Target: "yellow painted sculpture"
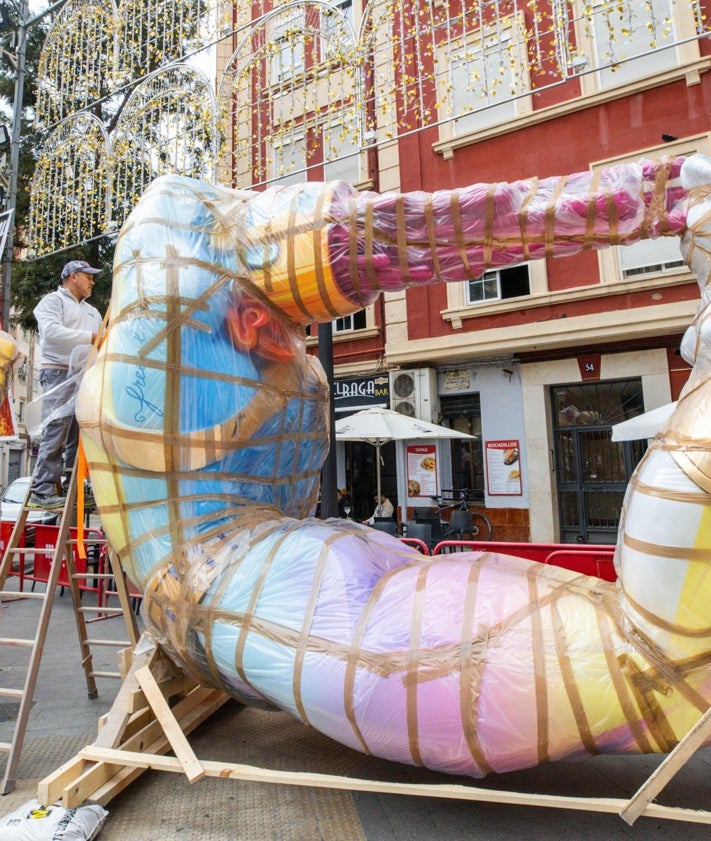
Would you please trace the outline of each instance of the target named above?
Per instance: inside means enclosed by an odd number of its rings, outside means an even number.
[[[346,745],[394,760],[476,777],[585,753],[668,751],[689,729],[711,702],[711,593],[707,593],[711,532],[704,392],[708,371],[707,279],[710,265],[706,227],[711,161],[695,158],[616,167],[599,173],[406,195],[357,193],[342,183],[239,192],[176,177],[158,179],[145,194],[123,228],[117,248],[107,341],[83,380],[77,406],[95,494],[109,542],[145,594],[144,613],[149,630],[187,673],[248,703],[284,709]],[[356,311],[387,289],[476,277],[486,267],[626,243],[658,235],[683,236],[686,255],[702,286],[702,310],[688,342],[696,356],[694,373],[675,414],[637,471],[628,491],[617,557],[617,585],[496,553],[468,553],[428,559],[389,536],[348,521],[311,519],[327,444],[327,386],[319,364],[306,354],[302,325]]]
[[[14,338],[7,332],[0,330],[0,405],[4,401],[8,391],[11,371],[12,363],[16,356],[16,343]]]

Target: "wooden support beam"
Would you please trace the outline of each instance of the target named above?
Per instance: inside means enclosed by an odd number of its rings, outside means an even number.
[[[158,651],[154,644],[149,647],[143,646],[140,654],[135,652],[129,672],[123,681],[115,699],[97,738],[96,744],[109,747],[117,747],[120,743],[124,729],[131,713],[129,704],[129,700],[135,691],[140,689],[134,673],[141,667],[151,665],[158,656]]]
[[[122,762],[111,764],[100,762],[86,762],[79,755],[39,783],[37,797],[41,803],[49,803],[61,800],[66,809],[81,805],[87,798],[104,806],[145,770],[129,766]],[[189,734],[228,701],[229,697],[221,691],[204,687],[195,687],[191,693],[177,703],[172,712],[183,733]],[[148,709],[134,716],[129,723],[127,731],[131,730],[134,722],[143,723],[148,719],[148,723],[129,735],[118,751],[145,751],[155,754],[167,753],[172,747],[164,733],[160,722],[155,719]]]
[[[616,798],[588,798],[505,791],[453,784],[440,784],[397,783],[307,772],[278,771],[241,764],[203,760],[201,764],[206,776],[255,782],[372,792],[383,794],[394,794],[557,808],[617,814],[627,801]],[[138,768],[183,773],[183,768],[179,758],[90,746],[79,752],[82,759],[117,764],[122,763]],[[711,824],[711,812],[648,804],[643,814],[650,817]]]
[[[167,699],[189,692],[195,685],[195,681],[184,675],[180,675],[175,677],[165,677],[158,682],[162,695]],[[143,709],[149,704],[149,702],[139,682],[139,684],[129,698],[128,703],[128,708],[129,712],[133,713]],[[156,680],[151,671],[151,675],[154,681]]]
[[[142,655],[134,655],[128,674],[95,742],[39,784],[38,800],[44,804],[60,800],[68,809],[89,800],[104,806],[147,769],[185,774],[191,783],[205,776],[254,782],[441,798],[618,814],[631,826],[639,816],[711,825],[711,811],[665,806],[651,802],[695,751],[711,739],[711,709],[704,715],[631,799],[576,797],[507,791],[456,784],[434,784],[396,783],[316,773],[271,770],[243,764],[198,760],[185,737],[230,699],[224,692],[190,683],[181,676],[176,677],[167,658],[158,650],[144,646]],[[165,756],[171,749],[176,756]],[[171,707],[169,697],[177,699]]]
[[[204,770],[189,744],[182,729],[176,720],[159,686],[148,667],[143,667],[136,671],[136,678],[144,693],[149,704],[161,726],[168,740],[190,783],[194,783],[204,776]]]
[[[689,759],[711,736],[711,708],[709,708],[694,726],[643,784],[620,812],[621,817],[631,826],[641,814],[646,814],[649,805]]]

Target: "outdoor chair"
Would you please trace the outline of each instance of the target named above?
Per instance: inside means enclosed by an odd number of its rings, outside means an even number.
[[[432,531],[430,523],[416,522],[408,521],[406,531],[405,537],[409,539],[416,539],[421,540],[431,551],[432,545]]]
[[[461,540],[473,538],[473,521],[471,512],[467,510],[455,510],[452,511],[448,529],[447,530],[447,538]]]
[[[390,518],[374,518],[373,528],[377,530],[386,532],[394,536],[398,536],[398,523]]]
[[[417,523],[422,520],[428,520],[428,521],[437,517],[437,509],[434,507],[413,507],[413,513],[414,519]]]
[[[431,538],[431,543],[433,547],[435,545],[444,538],[446,533],[443,529],[441,522],[437,516],[433,516],[429,518],[423,518],[416,520],[417,524],[424,524],[430,526]]]

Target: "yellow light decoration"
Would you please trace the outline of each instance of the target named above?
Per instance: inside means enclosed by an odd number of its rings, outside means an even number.
[[[119,223],[153,173],[166,171],[205,176],[212,166],[217,178],[246,189],[278,177],[305,179],[311,168],[351,157],[364,145],[363,134],[374,132],[381,142],[435,123],[452,121],[546,86],[563,84],[576,73],[573,62],[584,54],[581,41],[600,42],[597,68],[621,66],[620,44],[636,32],[649,31],[649,48],[670,46],[674,43],[673,17],[621,2],[584,3],[567,0],[444,0],[377,0],[353,5],[353,22],[336,3],[278,1],[247,3],[213,0],[69,0],[57,16],[47,38],[39,66],[37,115],[49,132],[32,188],[30,241],[37,254],[65,246],[68,235],[81,241],[102,232],[99,218]],[[97,113],[97,100],[118,124],[100,151],[95,172],[113,172],[100,214],[70,171],[81,172],[77,145],[62,140],[66,122],[83,109]],[[184,67],[186,55],[226,35],[233,48],[214,101],[188,72],[165,73],[157,83],[144,76],[155,67]],[[62,200],[71,235],[58,223],[54,232],[44,223],[60,184],[77,192]],[[709,34],[698,0],[688,3],[698,38]],[[461,67],[471,97],[463,100],[461,84],[454,80],[455,65]],[[198,142],[210,145],[209,155],[195,154]],[[117,118],[131,91],[131,111]],[[218,159],[213,145],[217,133],[223,138]]]
[[[37,163],[31,185],[30,218],[29,223],[32,234],[32,247],[37,257],[102,232],[106,228],[108,204],[107,138],[100,121],[88,114],[79,114],[65,121],[52,135]]]

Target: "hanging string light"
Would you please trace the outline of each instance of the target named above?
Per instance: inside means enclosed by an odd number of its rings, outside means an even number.
[[[32,188],[30,240],[37,255],[64,247],[68,236],[86,239],[101,233],[106,223],[120,224],[151,177],[169,171],[218,179],[242,188],[311,177],[327,177],[336,162],[350,160],[353,166],[339,167],[355,184],[364,176],[357,166],[365,148],[390,142],[406,133],[438,127],[441,136],[475,133],[531,109],[530,95],[597,70],[613,73],[675,42],[675,31],[694,31],[698,39],[710,33],[699,0],[679,4],[669,0],[452,0],[435,4],[429,0],[303,0],[256,0],[251,4],[205,0],[68,0],[48,34],[39,69],[37,115],[49,133]],[[101,157],[95,171],[108,180],[108,197],[101,190],[92,197],[81,174],[81,149],[66,140],[67,127],[82,110],[100,118],[107,138],[92,152]],[[221,53],[228,53],[215,99],[207,81],[183,69],[191,52],[222,40]],[[75,192],[65,200],[71,234],[62,223],[53,231],[48,224],[59,183]]]

